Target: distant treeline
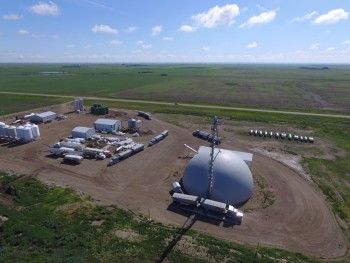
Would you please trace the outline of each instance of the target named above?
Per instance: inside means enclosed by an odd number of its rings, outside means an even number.
[[[299,69],[304,69],[319,70],[328,70],[331,68],[327,67],[299,67]]]

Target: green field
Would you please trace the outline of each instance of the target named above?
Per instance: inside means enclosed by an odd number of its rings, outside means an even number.
[[[0,221],[0,262],[95,262],[160,262],[166,258],[168,262],[186,262],[190,263],[219,262],[278,262],[282,259],[288,262],[323,262],[320,260],[306,257],[300,254],[258,246],[250,246],[234,244],[219,240],[191,230],[190,226],[182,228],[173,227],[150,221],[146,216],[119,209],[113,206],[101,206],[93,205],[88,196],[79,196],[70,189],[47,186],[35,179],[20,179],[15,183],[10,183],[17,179],[17,175],[13,174],[0,173],[0,186],[12,185],[14,201],[13,206],[5,206],[0,203],[0,215],[7,218],[5,222]],[[187,248],[178,249],[175,245],[179,243],[179,239],[187,240]]]
[[[332,66],[330,70],[308,69],[301,69],[296,65],[281,66],[211,65],[90,65],[84,68],[66,67],[62,65],[2,65],[0,67],[0,91],[5,91],[54,94],[161,100],[180,102],[191,102],[248,107],[281,108],[304,110],[331,110],[350,113],[350,66]],[[343,221],[342,228],[346,236],[350,238],[350,125],[350,119],[286,115],[274,113],[264,113],[183,107],[174,105],[170,106],[120,102],[103,101],[102,104],[115,108],[140,109],[154,113],[203,116],[209,120],[211,116],[217,115],[230,120],[250,122],[255,125],[277,124],[281,127],[312,131],[314,137],[334,144],[334,153],[340,152],[336,159],[323,159],[316,155],[312,158],[301,155],[303,159],[303,166],[325,195],[335,214]],[[71,231],[79,229],[71,219],[67,220],[73,225],[66,225],[66,234],[73,237],[68,245],[55,248],[41,243],[37,255],[39,259],[48,255],[49,251],[54,251],[59,259],[65,255],[64,249],[75,249],[76,242],[83,242],[85,256],[95,262],[90,250],[106,260],[100,262],[114,262],[109,260],[111,248],[121,253],[136,253],[135,261],[152,261],[164,251],[165,245],[155,245],[160,239],[149,240],[152,232],[163,233],[161,238],[172,236],[181,230],[151,223],[151,231],[144,240],[154,245],[142,247],[137,251],[135,243],[111,239],[102,235],[97,238],[103,245],[100,251],[92,250],[93,242],[88,239],[84,242],[85,238]],[[62,103],[71,100],[33,96],[0,95],[0,115]],[[235,254],[231,258],[237,263],[254,257],[255,249],[251,247],[247,248],[205,237],[201,237],[216,254],[215,247],[221,246],[242,253],[242,259]],[[291,262],[314,262],[312,259],[282,251],[262,248],[266,256],[256,262],[270,262],[269,258],[292,258]],[[169,256],[174,262],[206,262],[202,260],[171,252]],[[5,248],[0,248],[1,254],[8,257],[15,256],[14,249],[21,245],[12,240]],[[134,222],[131,215],[127,212],[116,209],[113,213],[118,213],[122,222],[125,215],[131,221],[119,227],[130,227]],[[66,71],[67,75],[53,76],[39,75],[38,72]],[[33,251],[24,249],[18,256],[32,256]],[[87,211],[102,211],[106,213],[105,208],[93,207]],[[91,218],[89,212],[81,211],[83,217]],[[84,105],[90,105],[99,101],[86,100]],[[23,230],[23,222],[17,220],[17,226]],[[35,233],[33,230],[28,238],[32,240]],[[139,225],[132,229],[139,234]],[[220,262],[222,256],[218,255],[215,261]],[[24,214],[16,214],[15,217],[22,218]],[[43,235],[45,240],[45,231],[54,231],[45,229]],[[61,262],[52,258],[52,262]],[[55,234],[48,234],[50,239]],[[195,233],[189,230],[188,235]],[[51,219],[56,220],[54,214]],[[146,255],[140,256],[146,251]]]
[[[186,64],[182,65],[172,64],[163,65],[157,64],[137,65],[111,64],[107,65],[90,64],[83,67],[76,67],[60,64],[36,64],[30,65],[0,64],[0,91],[25,92],[68,95],[161,100],[180,102],[212,103],[239,106],[273,108],[330,110],[344,112],[350,112],[350,66],[332,66],[327,70],[302,68],[298,65],[208,65],[204,64],[194,65]],[[52,74],[46,75],[41,72],[64,72],[64,74]]]
[[[5,115],[25,111],[31,111],[31,110],[49,106],[57,104],[60,104],[64,102],[71,101],[66,99],[58,98],[48,98],[37,96],[23,96],[3,94],[0,94],[0,118]]]

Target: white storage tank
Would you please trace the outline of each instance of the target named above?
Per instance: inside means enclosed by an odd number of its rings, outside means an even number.
[[[17,133],[17,137],[21,140],[23,137],[23,132],[24,126],[21,125],[16,128]]]
[[[2,128],[2,131],[3,137],[7,137],[8,136],[7,131],[9,127],[10,126],[5,124]]]
[[[17,138],[17,134],[16,127],[14,126],[9,126],[7,129],[7,137],[14,139]]]
[[[136,120],[135,124],[135,128],[138,128],[136,129],[141,128],[142,124],[142,121],[140,120]]]
[[[22,132],[22,137],[20,139],[23,141],[31,141],[33,140],[33,136],[31,127],[29,126],[25,126],[22,131],[21,134]]]
[[[3,137],[3,129],[2,129],[5,125],[5,123],[1,122],[0,123],[0,137]]]
[[[32,133],[35,140],[37,138],[40,137],[40,133],[38,125],[34,124],[32,126],[31,124]]]

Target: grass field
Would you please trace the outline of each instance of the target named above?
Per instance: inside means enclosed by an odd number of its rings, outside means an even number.
[[[330,109],[350,113],[350,73],[350,66],[335,66],[328,70],[299,69],[298,66],[285,66],[281,68],[274,66],[182,65],[133,65],[90,65],[86,68],[63,67],[63,65],[4,65],[0,66],[0,91],[5,91],[75,95],[94,95],[103,97],[132,98],[183,102],[213,103],[256,107],[261,106],[295,109]],[[335,159],[322,159],[315,154],[313,158],[303,156],[303,166],[310,173],[313,180],[324,193],[333,210],[345,223],[344,232],[349,239],[350,215],[350,129],[350,120],[333,118],[285,115],[270,113],[260,113],[237,111],[187,108],[174,105],[168,106],[104,101],[102,104],[115,108],[124,108],[149,111],[155,113],[205,116],[209,117],[215,115],[234,120],[251,122],[256,125],[273,123],[285,127],[310,130],[316,138],[334,143],[336,149],[344,152]],[[136,254],[148,252],[145,257],[137,257],[137,261],[148,261],[155,258],[165,249],[165,245],[143,248],[139,251],[134,250],[137,245],[115,240],[111,241],[105,236],[100,236],[99,242],[105,245],[99,251],[93,250],[92,240],[87,239],[84,255],[96,259],[88,251],[94,251],[107,262],[111,248],[123,254],[126,250]],[[0,94],[0,115],[52,105],[67,101],[63,99],[8,95]],[[243,258],[232,256],[238,262],[246,262],[242,259],[251,259],[255,254],[254,248],[246,248],[204,237],[199,237],[211,244],[215,253],[217,245],[240,251]],[[293,257],[292,262],[314,262],[302,256],[281,251],[262,248],[262,251],[273,258]],[[181,254],[169,253],[174,262],[206,262]],[[162,238],[174,235],[180,230],[152,224],[152,229],[158,232],[168,231]],[[40,247],[39,258],[47,256],[48,251],[56,251],[59,259],[64,248]],[[16,256],[13,247],[19,244],[10,242],[9,246],[1,248],[5,256]],[[83,242],[76,235],[66,230],[70,244],[74,252],[75,241]],[[59,76],[44,76],[37,73],[48,71],[64,71],[70,74]],[[23,255],[33,255],[33,250],[22,251]],[[99,101],[85,101],[86,106]],[[75,230],[75,225],[65,226],[70,230]],[[268,258],[262,257],[261,262],[268,262]],[[132,221],[132,214],[126,216]],[[128,213],[115,210],[123,215]],[[16,223],[20,226],[24,222]],[[93,209],[102,209],[106,208],[88,208]],[[18,213],[18,217],[24,216]]]
[[[0,64],[0,91],[24,92],[89,96],[161,100],[171,101],[212,103],[239,106],[278,108],[332,110],[346,112],[350,112],[350,89],[348,84],[350,80],[350,66],[331,66],[329,70],[311,69],[301,68],[297,65],[178,65],[174,64],[166,65],[150,64],[146,65],[101,65],[93,64],[82,67],[75,67],[64,65],[44,64],[22,65]],[[64,72],[64,74],[42,74],[42,72]]]
[[[0,262],[142,262],[154,262],[166,258],[172,262],[273,262],[278,262],[282,259],[288,262],[321,262],[323,261],[278,249],[273,249],[259,246],[254,247],[229,243],[199,233],[190,229],[172,227],[148,220],[146,216],[119,209],[113,206],[106,207],[91,204],[89,197],[81,196],[66,188],[50,187],[33,178],[29,178],[11,184],[14,190],[14,202],[12,206],[5,206],[0,203],[0,214],[4,219],[0,220],[1,237],[0,242]],[[12,174],[0,173],[0,186],[5,186],[17,179],[17,175]],[[180,238],[187,241],[185,248],[179,249],[176,245]]]
[[[0,94],[0,118],[5,115],[18,112],[26,111],[30,111],[33,109],[35,109],[52,105],[58,104],[69,101],[70,100],[59,98],[48,98],[37,96],[22,96],[14,95]]]

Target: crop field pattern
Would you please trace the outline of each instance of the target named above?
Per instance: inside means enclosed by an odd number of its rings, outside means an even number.
[[[293,65],[200,65],[152,64],[120,64],[98,65],[94,64],[82,65],[66,65],[62,64],[52,65],[24,65],[2,64],[0,68],[0,91],[17,92],[24,92],[86,96],[90,95],[103,97],[120,98],[145,99],[188,102],[217,103],[228,105],[276,108],[315,110],[328,110],[346,112],[350,112],[350,89],[348,84],[350,80],[350,67],[335,65],[328,68]]]

